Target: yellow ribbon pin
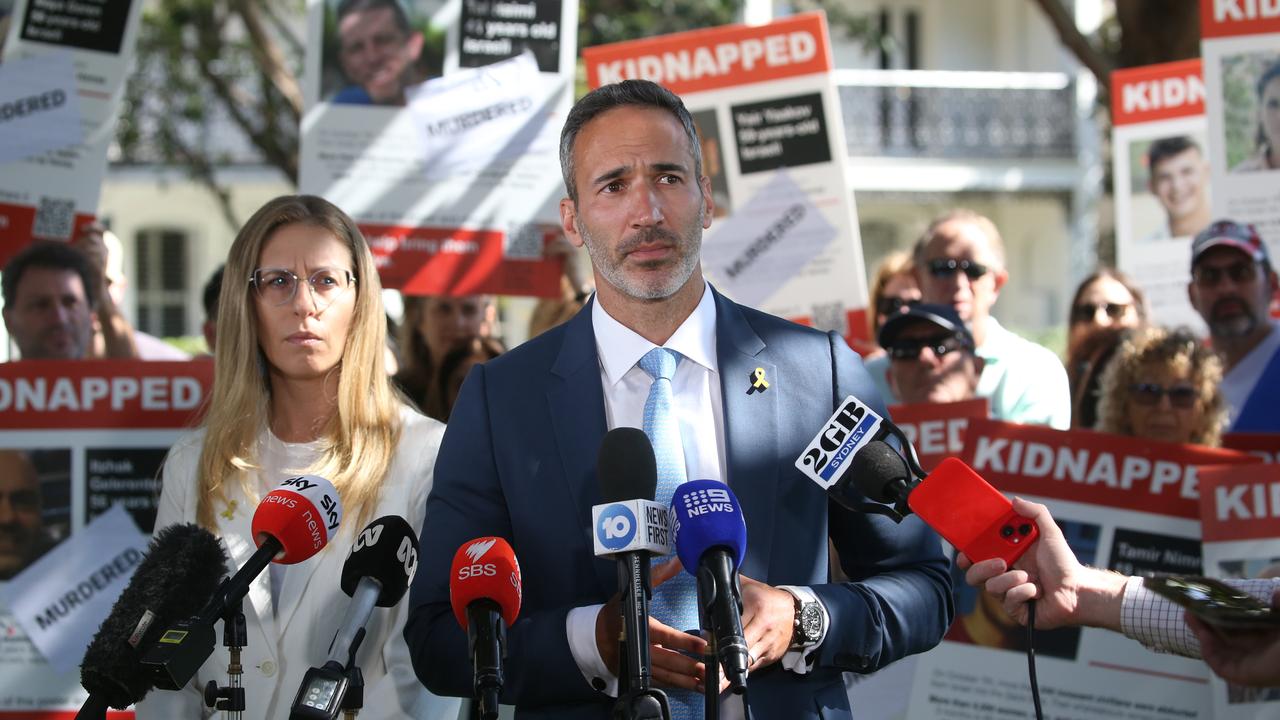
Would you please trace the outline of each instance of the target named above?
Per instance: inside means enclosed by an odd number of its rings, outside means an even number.
[[[237,505],[236,500],[230,500],[224,512],[220,514],[229,521],[233,519]]]
[[[766,379],[763,367],[757,367],[751,375],[751,385],[747,391],[747,394],[751,394],[757,391],[762,392],[770,387],[769,383]]]

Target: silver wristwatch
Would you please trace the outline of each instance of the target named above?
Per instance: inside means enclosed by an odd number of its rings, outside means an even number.
[[[822,611],[818,602],[814,601],[804,601],[797,595],[793,593],[793,597],[795,604],[795,615],[792,641],[790,649],[795,650],[801,650],[815,645],[822,639],[823,621]]]

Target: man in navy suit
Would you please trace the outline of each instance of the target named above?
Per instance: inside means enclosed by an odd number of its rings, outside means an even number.
[[[749,716],[762,719],[851,717],[841,671],[869,672],[938,644],[953,615],[948,565],[936,536],[914,518],[901,523],[843,510],[793,464],[842,399],[851,393],[883,414],[884,406],[857,358],[838,335],[808,329],[733,303],[716,292],[702,277],[699,258],[702,231],[710,226],[714,208],[691,117],[678,97],[648,81],[627,81],[593,91],[574,105],[561,135],[561,162],[568,193],[560,207],[564,232],[573,244],[586,246],[593,261],[597,295],[575,318],[471,372],[462,389],[439,454],[422,537],[422,554],[405,631],[418,675],[433,693],[469,696],[472,680],[466,637],[449,609],[449,566],[455,549],[478,536],[499,535],[509,539],[521,564],[524,596],[520,617],[509,630],[503,702],[516,704],[520,718],[606,718],[616,692],[618,619],[616,563],[593,557],[591,507],[601,501],[594,463],[608,428],[640,425],[651,378],[635,363],[656,346],[680,353],[672,385],[687,477],[726,481],[740,500],[748,533],[747,555],[741,567],[744,632],[751,655]],[[704,668],[685,654],[701,655],[705,641],[650,618],[654,680],[664,688],[700,689]],[[847,582],[829,582],[828,537],[836,547]],[[676,561],[653,569],[656,584],[679,571]],[[751,388],[761,372],[769,388]],[[744,717],[741,703],[726,714]]]

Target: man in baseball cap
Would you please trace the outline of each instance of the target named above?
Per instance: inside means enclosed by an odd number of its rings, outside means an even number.
[[[1188,288],[1190,302],[1208,325],[1214,347],[1222,354],[1226,370],[1221,387],[1231,415],[1231,430],[1237,432],[1273,432],[1280,431],[1280,349],[1280,335],[1269,313],[1270,305],[1277,292],[1277,275],[1271,265],[1267,248],[1253,225],[1220,219],[1195,236],[1192,243],[1191,278]]]
[[[974,338],[953,307],[939,304],[917,304],[887,320],[879,332],[878,341],[886,350],[889,361],[886,377],[896,396],[905,403],[952,402],[974,398],[985,361],[976,354]]]

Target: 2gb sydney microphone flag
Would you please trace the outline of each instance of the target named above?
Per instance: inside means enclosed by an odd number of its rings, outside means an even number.
[[[849,396],[841,404],[823,428],[796,461],[795,465],[800,471],[826,489],[835,484],[847,469],[847,461],[872,440],[883,438],[886,433],[881,428],[883,418],[853,396]]]

